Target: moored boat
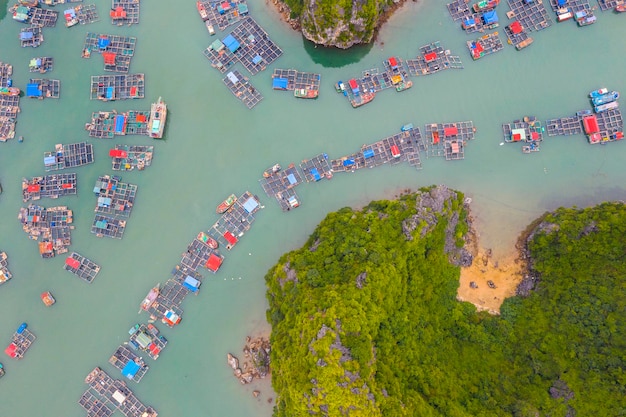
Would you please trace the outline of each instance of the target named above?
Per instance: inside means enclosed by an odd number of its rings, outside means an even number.
[[[609,110],[615,109],[619,107],[619,102],[615,101],[611,101],[611,102],[604,104],[599,105],[594,107],[595,112],[598,113]]]
[[[150,120],[150,137],[159,139],[162,138],[167,116],[167,106],[163,101],[160,96],[156,103],[152,103],[151,107]]]
[[[0,95],[16,96],[20,94],[20,89],[16,87],[1,87],[0,90]]]
[[[366,92],[361,94],[359,95],[361,96],[356,96],[355,98],[350,100],[352,107],[355,108],[362,106],[372,101],[375,97],[375,93],[373,92]]]
[[[281,166],[278,164],[276,164],[264,171],[263,176],[264,178],[268,178],[270,177],[281,170]]]
[[[606,88],[601,88],[590,92],[589,95],[590,98],[593,98],[601,96],[608,93],[610,91]]]
[[[205,23],[206,27],[208,31],[211,36],[215,35],[215,31],[213,25],[207,20]]]
[[[201,1],[197,1],[197,9],[199,13],[202,20],[205,21],[209,18],[208,14],[204,5]]]
[[[224,201],[217,206],[216,211],[219,214],[223,213],[229,210],[234,204],[237,200],[237,198],[235,194],[231,194],[231,195],[227,197]]]
[[[482,0],[472,6],[472,9],[477,13],[495,9],[498,4],[499,4],[499,0]]]
[[[48,291],[41,293],[41,298],[44,304],[49,307],[50,306],[52,306],[56,301],[52,295],[49,291]]]
[[[318,90],[310,89],[295,89],[294,92],[294,97],[299,98],[314,99],[318,97]]]
[[[220,246],[219,245],[218,241],[203,232],[200,232],[197,237],[198,240],[205,243],[212,249],[216,249]]]
[[[597,97],[592,97],[592,101],[595,106],[597,106],[615,101],[619,99],[619,92],[615,91],[610,92]]]
[[[622,3],[617,4],[614,9],[615,12],[618,13],[626,12],[626,3],[620,2]]]
[[[140,306],[141,310],[147,311],[152,305],[158,296],[160,292],[160,284],[157,284],[156,286],[152,288],[142,302]]]
[[[397,92],[405,91],[413,86],[413,82],[410,80],[403,80],[395,86]]]
[[[5,371],[2,363],[0,363],[0,378],[5,375]]]

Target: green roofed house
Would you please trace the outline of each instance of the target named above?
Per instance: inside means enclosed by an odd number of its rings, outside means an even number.
[[[137,335],[135,340],[141,349],[144,350],[149,347],[149,346],[152,342],[152,337],[151,337],[144,332],[141,332]]]
[[[225,45],[223,44],[221,40],[217,39],[210,45],[210,48],[217,52],[219,52],[224,49]]]

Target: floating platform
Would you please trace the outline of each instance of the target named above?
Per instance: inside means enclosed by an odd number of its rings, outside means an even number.
[[[526,116],[522,119],[513,121],[512,123],[507,123],[502,125],[503,136],[505,143],[522,142],[541,142],[545,131],[545,127],[543,127],[541,121],[537,120],[535,116]]]
[[[188,270],[177,265],[171,272],[172,278],[179,283],[190,293],[196,295],[199,293],[200,285],[202,284],[204,277],[200,273]]]
[[[505,33],[507,37],[509,44],[514,45],[517,50],[523,49],[527,47],[533,43],[533,38],[529,36],[529,31],[524,28],[519,21],[514,21],[509,25],[505,27]]]
[[[91,228],[91,233],[95,234],[98,237],[107,237],[119,239],[122,239],[126,226],[126,222],[127,221],[110,216],[100,214],[96,214],[93,222]]]
[[[95,212],[101,214],[124,218],[130,217],[135,200],[137,189],[137,185],[122,182],[120,177],[116,176],[102,175],[96,181],[93,191],[97,198],[97,202]]]
[[[295,187],[303,182],[302,175],[294,164],[290,164],[286,169],[280,171],[269,177],[260,179],[260,183],[263,189],[270,198],[275,198],[283,211],[288,211],[299,206],[299,199],[294,189]]]
[[[60,173],[34,177],[29,180],[23,178],[22,185],[23,202],[27,202],[31,200],[35,201],[41,198],[49,198],[54,199],[65,196],[77,194],[77,178],[76,173]]]
[[[51,10],[36,7],[32,9],[33,13],[30,22],[31,26],[48,27],[55,27],[58,19],[58,12]]]
[[[448,160],[457,160],[464,159],[464,151],[466,143],[474,139],[474,135],[476,130],[472,121],[464,121],[466,122],[444,123],[434,123],[425,125],[425,135],[427,139],[427,151],[429,156],[443,156]]]
[[[169,279],[162,288],[159,289],[156,299],[140,311],[144,310],[147,311],[150,316],[151,320],[160,320],[165,324],[171,327],[176,324],[167,321],[165,317],[173,315],[180,321],[183,315],[183,310],[180,306],[189,292],[182,284],[174,279]]]
[[[255,213],[259,211],[264,206],[262,206],[258,197],[247,191],[239,197],[237,199],[230,209],[223,213],[218,221],[214,224],[208,234],[219,242],[222,246],[229,250],[233,248],[241,237],[250,229],[255,219]]]
[[[43,74],[49,72],[53,70],[54,63],[54,59],[51,57],[37,57],[31,59],[29,63],[29,72],[33,73],[38,72]]]
[[[43,4],[47,6],[55,6],[61,4],[82,2],[84,0],[43,0],[39,2],[41,3],[39,4]]]
[[[323,153],[312,158],[303,160],[300,164],[300,169],[303,174],[306,181],[309,182],[316,182],[324,178],[331,179],[333,175],[331,163],[327,154]]]
[[[60,92],[61,84],[60,80],[46,79],[30,79],[26,87],[26,96],[30,98],[44,99],[45,98],[53,98],[57,99],[60,98]]]
[[[250,83],[248,78],[243,76],[237,69],[233,71],[229,72],[223,81],[232,93],[246,105],[250,110],[264,98],[259,91]]]
[[[100,53],[104,61],[104,70],[124,73],[128,74],[132,58],[134,54],[137,39],[135,37],[104,34],[89,33],[87,33],[83,48],[83,52],[82,56],[85,58],[90,58],[93,52]]]
[[[79,24],[83,25],[98,22],[100,18],[95,4],[90,4],[88,5],[79,5],[73,8],[76,15],[76,20],[77,18]]]
[[[552,22],[544,5],[543,2],[537,1],[528,2],[525,0],[507,0],[512,14],[510,15],[512,19],[519,22],[525,30],[531,32],[545,29],[551,26]]]
[[[12,278],[12,274],[9,269],[8,264],[8,255],[4,252],[0,252],[0,284],[2,284],[6,282]]]
[[[559,0],[549,0],[549,3],[552,10],[554,12],[558,15],[560,10],[565,7],[574,15],[578,12],[583,11],[593,16],[593,9],[588,0],[568,0],[565,5],[559,5]],[[598,3],[600,6],[600,1]]]
[[[51,171],[77,167],[92,163],[94,162],[93,144],[85,142],[78,142],[80,143],[66,144],[57,144],[54,151],[44,153],[44,166],[46,171]]]
[[[603,11],[614,10],[617,5],[622,4],[623,4],[623,0],[598,0],[598,4],[601,10]]]
[[[109,155],[112,159],[112,169],[116,171],[133,171],[135,168],[140,171],[151,165],[154,147],[155,146],[135,145],[117,144],[114,149],[109,150]]]
[[[112,0],[112,7],[110,13],[111,23],[114,25],[121,26],[135,24],[139,24],[140,8],[140,0]]]
[[[65,261],[63,268],[72,273],[87,283],[92,283],[99,272],[101,267],[89,259],[75,252],[72,252]]]
[[[143,324],[137,324],[129,330],[129,336],[130,334],[128,345],[132,350],[139,350],[147,353],[150,358],[154,360],[157,360],[161,352],[169,342],[165,337],[158,334],[160,333],[157,327],[151,323],[147,325],[142,323]]]
[[[140,99],[145,97],[145,78],[143,73],[138,74],[118,75],[103,75],[91,77],[91,92],[90,99],[95,99],[107,101],[130,99]]]
[[[126,385],[125,381],[112,379],[109,375],[98,367],[97,367],[85,378],[85,382],[89,387],[77,402],[87,411],[87,417],[110,417],[117,408],[125,417],[156,417],[159,415],[152,407],[143,405]]]
[[[314,91],[316,98],[319,92],[321,80],[321,75],[317,73],[301,72],[294,69],[275,69],[272,76],[273,84],[273,89],[290,91],[299,90]]]
[[[270,65],[282,55],[282,50],[270,39],[268,34],[250,17],[246,17],[233,31],[222,40],[215,40],[203,53],[211,63],[212,66],[218,69],[221,73],[225,73],[234,63],[239,62],[253,75],[265,69],[267,65]]]
[[[89,131],[89,136],[91,137],[111,139],[115,136],[132,135],[149,135],[148,128],[150,117],[150,111],[131,110],[127,112],[119,113],[115,111],[101,111],[92,113],[92,118],[90,123],[85,124],[85,129]]]
[[[452,55],[450,51],[443,49],[439,41],[423,46],[419,50],[419,55],[414,59],[409,59],[405,61],[410,75],[415,76],[434,74],[440,71],[448,69],[462,69],[463,67],[460,57]]]
[[[5,142],[15,137],[15,129],[17,120],[17,116],[20,111],[19,102],[20,98],[19,95],[12,96],[0,95],[0,142]],[[0,77],[0,87],[6,87],[6,85],[8,78]]]
[[[149,369],[149,366],[144,362],[142,357],[135,354],[126,346],[120,345],[109,359],[109,363],[121,371],[122,374],[128,379],[139,383]]]
[[[47,208],[31,204],[26,208],[21,208],[18,217],[23,229],[29,236],[29,238],[38,242],[40,255],[44,258],[51,258],[59,254],[66,253],[71,242],[71,231],[74,227],[73,224],[73,212],[64,206]]]
[[[30,26],[32,27],[22,28],[19,35],[20,42],[22,47],[38,47],[44,42],[44,38],[42,28],[38,26]]]
[[[500,39],[498,32],[494,32],[489,34],[484,35],[475,40],[467,41],[467,45],[471,56],[473,60],[477,60],[485,56],[490,55],[496,52],[500,51],[505,47]]]
[[[12,337],[9,346],[5,349],[5,353],[11,357],[18,360],[22,359],[27,350],[31,347],[33,343],[36,339],[36,337],[29,329],[24,327],[26,325],[24,324],[19,327]]]
[[[223,32],[226,28],[239,22],[248,16],[248,6],[245,0],[233,0],[229,2],[222,2],[213,0],[211,1],[197,1],[197,9],[203,21],[207,21],[211,24],[218,27]]]
[[[187,246],[187,250],[182,255],[180,266],[176,266],[176,270],[182,270],[187,274],[196,273],[197,269],[202,266],[215,273],[222,264],[224,257],[218,250],[211,247],[208,243],[207,235],[203,232],[200,232],[194,240]]]

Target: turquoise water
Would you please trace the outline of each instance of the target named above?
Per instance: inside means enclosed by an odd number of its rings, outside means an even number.
[[[250,0],[250,11],[285,53],[272,67],[250,79],[266,98],[251,112],[231,95],[201,52],[212,41],[197,14],[194,2],[144,2],[139,26],[116,28],[105,18],[110,2],[96,0],[102,21],[91,25],[45,29],[46,42],[37,49],[20,49],[16,36],[21,26],[7,17],[0,22],[0,60],[14,65],[14,84],[23,89],[28,80],[27,63],[32,56],[54,55],[56,69],[46,76],[62,80],[61,100],[22,100],[17,132],[25,141],[0,144],[0,180],[5,191],[0,197],[0,250],[7,251],[14,279],[0,288],[0,344],[8,343],[15,328],[25,320],[38,338],[21,362],[2,358],[8,374],[0,381],[0,416],[40,415],[77,417],[85,414],[76,402],[86,387],[82,379],[94,366],[101,366],[113,376],[121,376],[106,361],[127,335],[127,329],[146,316],[137,316],[138,304],[155,282],[164,282],[191,238],[217,221],[213,208],[231,192],[253,191],[267,207],[259,213],[254,227],[228,255],[220,272],[206,280],[199,295],[184,303],[184,320],[178,328],[163,330],[170,343],[140,384],[128,383],[140,399],[166,416],[270,416],[272,391],[267,383],[242,388],[226,365],[226,352],[239,353],[246,335],[266,331],[263,275],[281,254],[302,244],[326,213],[347,205],[359,206],[373,199],[392,197],[404,189],[445,183],[470,195],[482,244],[501,256],[511,249],[520,230],[537,215],[561,205],[590,205],[606,199],[624,199],[624,143],[589,146],[583,136],[547,138],[539,154],[525,155],[514,145],[501,146],[501,124],[531,114],[542,120],[569,115],[589,105],[586,92],[603,86],[625,92],[626,43],[616,41],[626,35],[626,16],[600,12],[597,24],[583,29],[568,21],[533,35],[536,43],[520,53],[507,45],[503,51],[473,63],[464,44],[469,38],[453,23],[442,2],[409,3],[387,23],[373,48],[339,54],[305,44],[301,36],[280,22],[273,9],[260,0]],[[405,123],[453,122],[473,119],[478,138],[467,146],[465,161],[424,159],[420,172],[408,166],[384,167],[351,174],[336,174],[333,180],[299,187],[302,208],[283,214],[275,202],[265,197],[258,183],[262,171],[276,162],[286,165],[325,152],[335,158],[394,133]],[[80,195],[39,202],[45,206],[66,205],[75,211],[75,227],[71,248],[101,264],[103,269],[91,286],[62,270],[63,257],[45,261],[38,256],[36,245],[25,236],[16,218],[21,202],[21,178],[44,174],[42,156],[57,143],[70,143],[90,139],[96,150],[96,163],[77,169]],[[420,46],[438,40],[463,60],[466,68],[414,79],[414,88],[401,94],[385,90],[370,104],[354,111],[332,85],[378,65],[388,56],[414,57]],[[96,200],[90,191],[98,175],[112,173],[107,151],[115,143],[155,144],[154,163],[143,172],[122,173],[123,180],[140,185],[136,203],[123,240],[99,239],[89,232]],[[103,74],[101,57],[79,58],[86,32],[132,35],[139,39],[130,71],[146,73],[146,100],[105,103],[89,101],[89,75]],[[145,109],[161,95],[169,105],[166,141],[156,142],[141,136],[92,141],[83,128],[93,110]],[[296,100],[288,93],[271,91],[270,75],[274,66],[322,73],[321,97],[316,101]],[[48,289],[58,298],[55,307],[45,308],[38,296]],[[263,392],[257,400],[250,393],[257,387]]]

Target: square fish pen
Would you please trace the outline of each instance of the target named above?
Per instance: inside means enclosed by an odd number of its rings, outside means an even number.
[[[124,376],[133,381],[140,382],[149,369],[149,366],[144,362],[142,357],[135,354],[127,347],[123,345],[120,345],[109,359],[109,363],[121,371]]]
[[[51,10],[39,8],[35,7],[37,8],[33,8],[33,13],[30,22],[32,26],[47,27],[55,27],[57,22],[58,16],[58,12]]]
[[[327,154],[323,154],[320,154],[310,159],[303,160],[300,164],[300,169],[303,173],[304,177],[307,182],[317,182],[323,178],[332,179],[332,168]]]
[[[151,165],[154,146],[136,145],[117,144],[114,149],[109,150],[109,156],[112,157],[112,169],[118,171],[131,171],[136,168],[140,171]]]
[[[119,26],[137,24],[139,23],[140,7],[140,0],[112,0],[112,7],[110,12],[111,24]]]
[[[243,76],[237,69],[228,73],[226,77],[222,79],[224,83],[235,97],[242,101],[250,110],[264,98],[259,91],[250,83],[248,78]]]
[[[9,347],[5,350],[8,354],[15,359],[22,359],[27,350],[31,347],[33,343],[36,339],[36,336],[27,328],[22,329],[21,326],[13,335]]]
[[[97,9],[95,4],[91,4],[87,5],[77,5],[74,9],[78,22],[82,25],[88,24],[96,22],[100,20]]]
[[[83,47],[83,51],[89,51],[88,53],[84,53],[82,57],[89,58],[92,52],[96,52],[102,54],[104,61],[104,70],[128,73],[132,57],[133,57],[136,45],[136,37],[105,34],[99,34],[88,32]]]
[[[552,22],[543,3],[535,1],[531,2],[527,2],[526,0],[507,0],[512,13],[508,14],[509,18],[519,21],[524,28],[528,31],[538,31],[550,27]]]
[[[425,137],[430,138],[427,151],[429,156],[443,156],[448,160],[456,160],[464,158],[464,148],[466,143],[474,139],[475,129],[472,121],[464,121],[466,122],[444,123],[434,123],[425,125]]]
[[[43,74],[53,70],[54,63],[54,59],[51,57],[37,57],[31,59],[29,65],[29,72],[33,73],[38,72]]]
[[[272,41],[267,33],[254,19],[248,17],[223,40],[227,47],[232,50],[237,45],[226,41],[233,38],[240,45],[233,52],[241,64],[253,75],[265,69],[267,65],[270,65],[282,55],[282,50]]]
[[[259,180],[261,186],[269,198],[275,198],[283,211],[288,211],[299,206],[299,200],[294,188],[303,182],[302,176],[294,164],[290,164],[287,169],[278,172],[267,178],[263,178]]]
[[[112,216],[107,216],[99,214],[96,214],[93,222],[91,228],[91,233],[95,234],[98,237],[107,237],[119,239],[122,239],[126,226],[126,221],[121,219],[116,218]]]
[[[21,47],[38,47],[44,42],[44,38],[42,28],[38,26],[30,26],[32,27],[22,28],[19,36]]]
[[[75,252],[72,252],[65,261],[63,269],[75,275],[87,283],[92,283],[99,272],[101,267],[89,259]]]
[[[241,237],[250,229],[255,219],[255,213],[262,207],[258,197],[247,191],[237,199],[230,209],[223,214],[218,221],[212,227],[209,234],[229,250],[233,248]]]
[[[6,282],[12,278],[12,274],[9,269],[8,264],[8,257],[6,253],[4,252],[0,252],[0,284],[2,284]]]
[[[0,95],[0,142],[5,142],[10,139],[14,138],[17,116],[20,110],[19,103],[20,98],[18,95],[14,96],[8,96]]]
[[[222,32],[229,26],[236,24],[248,16],[248,6],[245,0],[233,0],[229,2],[211,1],[197,1],[197,7],[201,17],[204,21],[208,21],[212,24],[217,26]]]
[[[97,198],[97,202],[95,212],[100,214],[104,214],[126,218],[130,217],[134,205],[137,189],[137,185],[121,182],[120,177],[104,175],[99,177],[94,187],[93,191]]]
[[[441,46],[439,41],[423,46],[419,49],[420,53],[415,59],[409,59],[405,61],[410,75],[415,76],[433,74],[446,69],[462,69],[463,67],[460,57],[452,55],[450,51],[445,49]]]
[[[34,177],[29,180],[23,178],[22,185],[23,202],[31,200],[35,201],[41,198],[48,198],[55,199],[64,196],[77,194],[77,177],[76,173],[62,173],[58,174],[52,174],[43,176]]]
[[[32,98],[42,99],[47,98],[53,98],[57,99],[60,98],[60,92],[61,84],[60,80],[48,79],[30,79],[26,87],[26,96]]]
[[[44,166],[46,171],[51,171],[76,167],[92,163],[94,162],[93,144],[85,142],[78,142],[80,143],[66,144],[57,144],[54,151],[44,153]]]
[[[91,90],[90,99],[96,99],[104,101],[108,101],[128,99],[140,99],[145,97],[145,81],[144,74],[140,73],[138,74],[116,75],[103,75],[91,77]]]

